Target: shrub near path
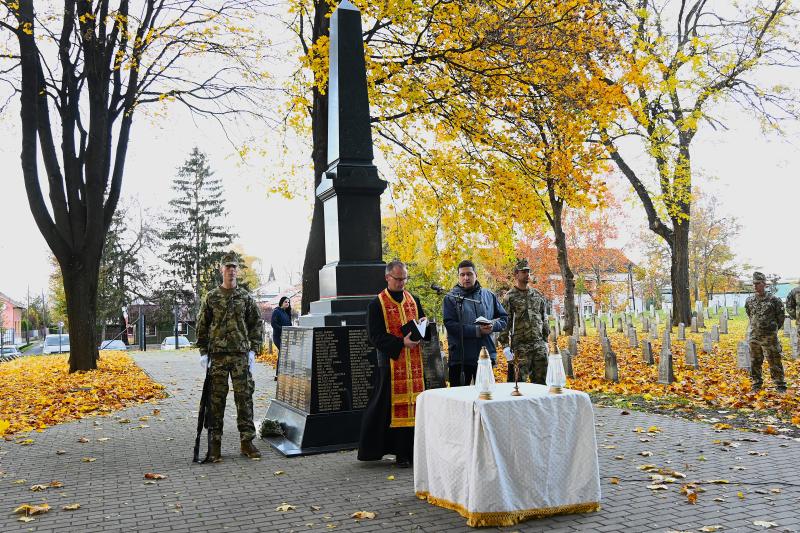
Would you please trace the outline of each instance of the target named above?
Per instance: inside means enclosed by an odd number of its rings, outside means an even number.
[[[0,435],[9,440],[14,434],[40,430],[55,424],[96,414],[104,414],[134,404],[166,397],[163,386],[152,381],[146,373],[138,367],[125,352],[103,351],[96,371],[68,373],[67,355],[37,356],[28,356],[0,365]],[[32,439],[24,439],[20,444],[33,444]]]
[[[723,429],[733,426],[742,426],[770,433],[778,431],[800,437],[800,361],[791,359],[789,341],[781,329],[778,334],[783,348],[783,363],[788,389],[785,394],[777,394],[772,383],[766,361],[763,366],[764,390],[752,394],[749,372],[736,367],[736,344],[746,337],[747,319],[740,316],[729,320],[729,334],[723,335],[710,354],[702,351],[702,333],[691,333],[686,327],[686,337],[695,341],[699,366],[697,370],[684,364],[686,342],[677,340],[677,328],[673,329],[672,348],[675,382],[667,386],[658,383],[658,366],[664,331],[663,321],[659,328],[659,340],[651,340],[655,364],[651,366],[642,362],[641,347],[629,348],[627,335],[608,329],[608,335],[617,358],[620,380],[617,384],[604,379],[604,361],[596,330],[589,329],[587,337],[580,337],[578,357],[573,358],[574,379],[568,379],[567,387],[591,393],[595,400],[620,407],[630,406],[648,411],[667,412],[710,421]],[[505,381],[507,362],[500,351],[495,374],[498,381]],[[568,337],[562,335],[557,342],[562,350],[568,347]],[[706,331],[710,331],[717,319],[706,319]],[[648,337],[641,332],[641,326],[636,323],[639,341]],[[782,429],[775,427],[782,423],[794,426]]]

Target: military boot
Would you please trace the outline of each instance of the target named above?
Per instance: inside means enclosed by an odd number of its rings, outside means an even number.
[[[209,448],[207,454],[205,462],[210,462],[214,463],[221,462],[221,440],[212,440],[209,444]]]
[[[241,441],[241,453],[242,455],[252,459],[261,457],[260,451],[256,448],[251,440]]]

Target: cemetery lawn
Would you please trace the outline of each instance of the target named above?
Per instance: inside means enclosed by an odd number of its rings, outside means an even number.
[[[148,375],[136,365],[125,352],[103,351],[96,371],[68,373],[68,355],[26,356],[0,365],[0,436],[12,441],[12,435],[37,431],[62,422],[110,412],[138,403],[165,398],[164,386],[152,381]],[[18,435],[20,445],[33,444],[34,440]]]
[[[783,363],[788,390],[785,394],[777,393],[771,380],[767,363],[763,365],[764,389],[752,394],[749,371],[737,368],[736,355],[737,342],[746,337],[747,318],[740,316],[729,319],[729,334],[723,334],[719,343],[715,343],[711,354],[702,351],[702,333],[690,333],[686,327],[686,338],[695,340],[699,369],[684,364],[685,342],[677,340],[677,328],[673,328],[672,347],[675,382],[669,385],[658,384],[658,365],[664,332],[663,319],[659,329],[659,338],[651,341],[655,364],[648,365],[642,361],[641,347],[629,348],[627,335],[608,329],[608,335],[617,358],[620,381],[616,383],[605,380],[604,363],[597,330],[589,328],[587,337],[581,337],[577,356],[573,358],[574,379],[567,379],[567,387],[589,393],[597,404],[671,415],[710,423],[720,429],[739,428],[800,438],[800,360],[790,359],[789,338],[780,330],[778,334],[783,348]],[[507,362],[500,351],[495,376],[498,381],[505,381]],[[568,348],[568,337],[562,335],[557,342],[562,350]],[[717,316],[706,320],[706,331],[719,322]],[[640,341],[648,337],[641,332],[641,325],[635,321]]]

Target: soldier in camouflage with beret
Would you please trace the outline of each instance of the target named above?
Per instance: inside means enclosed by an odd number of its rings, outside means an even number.
[[[210,291],[202,301],[197,322],[197,342],[201,355],[201,363],[205,369],[207,364],[210,380],[209,407],[211,418],[209,426],[210,441],[207,461],[219,463],[221,456],[221,442],[229,374],[233,385],[242,455],[252,458],[261,457],[260,451],[252,443],[256,434],[253,413],[253,394],[255,386],[252,374],[252,367],[255,353],[260,351],[263,334],[260,313],[251,295],[244,289],[237,286],[238,260],[236,254],[228,253],[223,256],[220,267],[223,280],[222,285]]]
[[[756,391],[760,390],[763,384],[762,377],[762,368],[764,357],[768,360],[771,377],[779,392],[786,392],[786,386],[781,356],[781,349],[777,334],[778,329],[782,327],[784,322],[784,306],[780,299],[774,295],[766,292],[766,278],[762,272],[755,272],[752,277],[756,294],[746,299],[745,310],[750,320],[751,328],[749,343],[751,355],[751,369],[752,389]]]
[[[549,325],[546,319],[546,299],[537,289],[527,287],[530,280],[530,270],[527,260],[523,259],[517,262],[514,271],[514,285],[504,297],[503,304],[509,315],[506,329],[500,335],[498,340],[505,346],[504,353],[509,361],[516,359],[519,367],[519,379],[524,382],[530,377],[531,383],[545,384],[548,359],[547,339],[549,335]],[[514,370],[509,364],[508,381],[514,381]]]

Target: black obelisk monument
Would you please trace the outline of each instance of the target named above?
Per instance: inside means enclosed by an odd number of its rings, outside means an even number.
[[[380,196],[386,186],[374,167],[368,95],[360,13],[348,0],[343,0],[333,14],[330,21],[328,147],[328,168],[316,192],[324,207],[326,264],[320,271],[320,300],[311,304],[311,313],[300,318],[300,326],[283,328],[276,398],[271,403],[266,417],[280,421],[286,435],[282,438],[268,438],[272,446],[285,455],[302,455],[357,447],[362,414],[370,394],[374,369],[374,356],[366,335],[366,309],[369,302],[385,287],[381,232]]]

